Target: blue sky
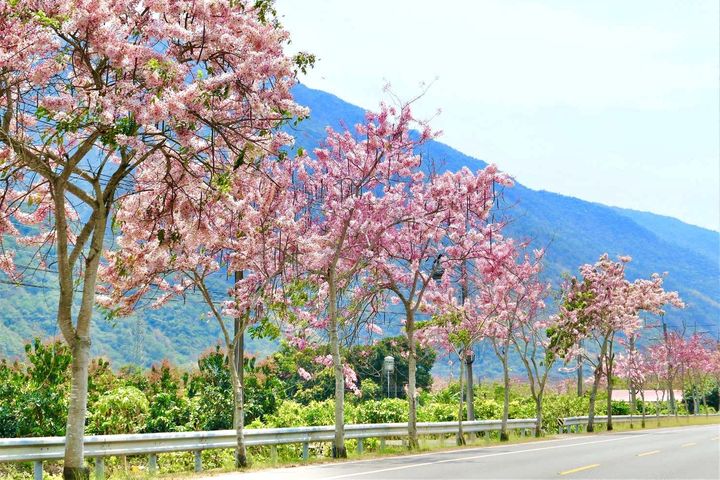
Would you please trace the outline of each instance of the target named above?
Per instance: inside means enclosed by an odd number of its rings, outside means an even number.
[[[320,58],[314,69],[302,81],[311,87],[326,90],[364,108],[375,108],[384,97],[383,86],[389,82],[394,93],[407,100],[423,90],[422,84],[432,84],[414,110],[427,119],[442,111],[431,123],[444,132],[440,140],[466,153],[497,164],[526,185],[602,203],[669,215],[694,224],[720,231],[720,3],[716,0],[551,1],[487,0],[442,2],[423,0],[365,0],[357,2],[322,0],[277,0],[277,9],[292,36],[291,49],[312,51]]]

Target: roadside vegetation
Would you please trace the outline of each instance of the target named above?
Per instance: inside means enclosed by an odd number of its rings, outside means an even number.
[[[131,367],[114,369],[103,359],[93,359],[91,364],[87,434],[105,434],[232,429],[232,385],[226,357],[219,348],[204,353],[193,370],[182,370],[166,362],[144,371]],[[68,348],[61,342],[43,343],[37,340],[27,346],[27,362],[0,363],[0,437],[62,436],[67,401],[69,357]],[[297,376],[296,366],[311,361],[312,352],[283,348],[274,355],[261,361],[245,359],[247,428],[332,425],[334,413],[332,375],[309,382]],[[374,359],[402,348],[401,339],[389,338],[366,349],[367,354],[348,357],[358,359],[355,367],[361,374],[359,395],[349,396],[346,406],[347,423],[408,422],[405,398],[387,398],[387,389],[379,385]],[[420,351],[420,392],[418,406],[418,422],[458,421],[459,382],[433,388],[429,370],[435,360],[433,350]],[[553,383],[544,397],[545,427],[543,436],[557,434],[557,418],[588,415],[589,394],[577,397],[573,383]],[[500,419],[503,411],[504,389],[502,383],[487,383],[473,386],[475,419]],[[301,445],[282,445],[273,453],[270,447],[250,447],[247,452],[253,468],[301,463]],[[534,418],[535,406],[528,384],[513,378],[509,398],[509,418]],[[135,478],[146,475],[147,457],[106,458],[107,478]],[[194,459],[191,451],[159,455],[159,475],[167,475],[192,471]],[[203,467],[208,470],[232,470],[234,454],[232,449],[203,451]],[[409,451],[402,439],[388,440],[382,449],[378,438],[364,441],[363,455],[397,454]],[[32,464],[5,464],[0,467],[0,478],[32,478]],[[646,402],[646,427],[657,427],[656,413],[671,414],[668,402]],[[700,415],[692,417],[660,418],[660,426],[701,424],[718,420]],[[444,438],[420,438],[419,451],[456,446],[455,435]],[[709,382],[703,386],[708,407],[701,406],[699,413],[715,413],[717,406],[717,386]],[[311,444],[309,462],[326,461],[331,447],[329,443]],[[498,431],[481,436],[467,436],[468,445],[488,445],[500,441]],[[59,478],[60,463],[45,462],[47,478]],[[614,400],[613,415],[630,414],[630,404]],[[599,392],[596,413],[603,416],[605,403],[604,392]],[[356,440],[347,440],[350,459],[358,456]],[[688,412],[688,403],[679,403],[678,413],[682,415]],[[511,441],[529,440],[510,431]],[[398,363],[398,372],[401,377],[407,370],[403,363]],[[638,399],[635,412],[642,411],[643,405]],[[616,429],[630,428],[628,424],[618,423]],[[640,428],[640,416],[635,420],[635,428]]]

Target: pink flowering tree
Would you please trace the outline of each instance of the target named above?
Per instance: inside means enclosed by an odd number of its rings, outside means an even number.
[[[395,223],[382,238],[379,253],[375,258],[373,265],[376,276],[374,280],[380,288],[390,293],[404,310],[404,332],[408,340],[408,394],[409,414],[408,431],[410,448],[418,448],[417,434],[416,347],[417,314],[423,303],[427,293],[438,287],[438,280],[444,276],[444,272],[459,271],[466,262],[486,257],[489,253],[492,233],[498,231],[501,226],[488,223],[488,218],[495,200],[495,185],[512,185],[509,178],[491,165],[474,174],[465,168],[455,173],[449,172],[427,178],[418,167],[405,185],[398,185],[399,201],[397,205],[404,212],[403,221]]]
[[[664,292],[662,276],[655,274],[649,280],[642,279],[631,282],[625,278],[625,265],[632,260],[628,256],[620,257],[618,262],[613,261],[605,254],[594,264],[585,264],[579,268],[583,279],[571,278],[564,287],[563,302],[560,309],[559,322],[552,343],[565,359],[575,358],[578,353],[593,367],[593,384],[590,395],[588,431],[594,431],[594,410],[597,391],[603,376],[607,379],[607,429],[612,430],[612,378],[615,355],[614,348],[619,333],[631,338],[642,326],[640,312],[644,311],[659,315],[663,313],[662,307],[669,303],[678,307],[684,306],[676,292]],[[581,342],[585,343],[584,348],[579,347]]]
[[[543,400],[549,375],[557,359],[557,354],[552,350],[548,333],[556,327],[557,317],[544,317],[545,299],[550,293],[550,285],[540,279],[544,251],[537,250],[531,255],[521,254],[521,250],[514,254],[515,260],[510,266],[506,275],[510,277],[510,303],[513,307],[515,320],[506,324],[513,327],[510,340],[524,367],[536,409],[536,418],[535,437],[541,437],[543,429]],[[509,393],[508,372],[504,369],[506,389]],[[506,394],[506,404],[510,397]],[[509,304],[503,301],[503,305]]]
[[[152,168],[140,168],[136,180],[136,194],[121,200],[115,220],[120,230],[116,251],[107,253],[108,263],[100,268],[101,278],[108,284],[100,287],[103,293],[96,300],[115,315],[128,315],[146,301],[156,308],[177,296],[199,293],[220,328],[227,352],[234,394],[234,424],[237,434],[236,467],[244,467],[248,464],[244,442],[243,375],[244,335],[248,327],[258,318],[262,319],[274,297],[284,294],[278,290],[287,259],[295,249],[293,199],[288,193],[291,187],[292,163],[262,158],[222,171],[210,182],[199,176],[188,174],[178,163],[175,170],[163,173],[174,178],[169,184]],[[222,283],[229,273],[235,278],[230,289],[219,291],[215,285]]]
[[[0,204],[0,237],[13,237],[46,253],[47,261],[57,264],[59,291],[57,326],[73,352],[72,383],[66,432],[64,478],[85,477],[82,439],[85,425],[91,321],[99,266],[108,224],[119,197],[126,192],[141,164],[159,172],[174,171],[173,164],[178,162],[190,173],[210,178],[218,166],[241,161],[249,146],[273,151],[273,139],[265,134],[287,118],[306,113],[293,102],[289,91],[297,68],[305,68],[312,59],[302,54],[294,61],[282,53],[289,36],[275,22],[269,2],[226,1],[204,2],[119,0],[21,2],[2,0],[0,4],[0,162],[3,171]],[[0,269],[16,280],[24,267],[13,264],[13,252],[2,247]]]
[[[635,411],[634,399],[636,394],[640,394],[642,404],[641,413],[642,414],[641,427],[645,429],[646,423],[646,413],[645,388],[651,378],[652,372],[647,355],[637,349],[633,341],[624,353],[618,355],[616,359],[615,369],[616,375],[626,381],[630,392],[632,405],[630,411],[631,415],[630,424],[632,429],[633,425],[633,414]]]
[[[539,280],[543,251],[535,250],[532,255],[523,253],[527,245],[518,243],[510,238],[495,244],[493,248],[494,255],[486,259],[480,267],[483,274],[478,286],[489,303],[495,305],[488,333],[493,349],[503,368],[504,399],[501,431],[500,435],[501,441],[507,441],[509,437],[507,426],[509,411],[510,380],[509,373],[509,356],[512,348],[520,353],[532,384],[533,397],[538,405],[540,420],[542,420],[542,397],[551,364],[542,360],[550,345],[543,341],[541,346],[535,344],[546,327],[546,323],[537,323],[540,311],[544,308],[544,299],[548,293],[548,286]]]
[[[340,351],[347,332],[354,332],[368,305],[374,305],[379,290],[368,278],[369,273],[377,268],[381,247],[392,239],[392,227],[412,219],[413,212],[406,207],[407,184],[416,185],[423,176],[419,172],[421,161],[414,149],[432,136],[428,126],[414,121],[408,104],[396,108],[383,105],[378,113],[368,113],[364,124],[356,125],[355,132],[339,132],[329,129],[324,147],[313,150],[313,155],[298,158],[293,193],[299,205],[298,211],[299,239],[296,258],[297,279],[314,291],[303,315],[295,315],[297,343],[312,330],[317,332],[329,343],[335,380],[335,434],[332,451],[335,458],[347,456],[344,442],[344,394],[346,386],[346,368]],[[422,132],[417,136],[410,134],[415,125]]]
[[[650,344],[647,348],[647,358],[645,364],[645,372],[656,394],[656,410],[658,425],[660,421],[659,417],[660,413],[660,400],[665,398],[666,391],[670,402],[670,411],[675,413],[675,407],[670,394],[680,373],[681,366],[678,347],[682,346],[682,336],[674,332],[669,332],[662,341]]]
[[[465,440],[463,429],[463,367],[466,363],[466,357],[480,341],[486,338],[490,319],[495,310],[495,305],[478,295],[471,295],[459,302],[457,293],[450,280],[450,275],[446,274],[439,288],[428,291],[422,310],[432,314],[431,320],[421,323],[417,335],[419,342],[426,345],[431,345],[458,358],[460,387],[458,405],[458,422],[457,445],[465,445]],[[472,402],[472,396],[468,396],[468,402]],[[464,277],[468,280],[473,277]]]
[[[716,342],[710,350],[710,357],[709,361],[707,365],[707,372],[709,376],[710,381],[714,383],[716,391],[720,392],[720,342]],[[708,412],[706,408],[706,413]]]
[[[683,344],[679,351],[687,385],[693,404],[693,409],[692,413],[696,415],[699,413],[701,400],[704,401],[705,395],[705,385],[708,377],[709,367],[712,361],[710,346],[710,342],[701,334],[696,333],[683,340]]]

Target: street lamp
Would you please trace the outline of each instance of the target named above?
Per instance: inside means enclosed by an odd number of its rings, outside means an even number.
[[[394,365],[395,361],[393,357],[389,355],[384,357],[383,366],[383,370],[386,374],[387,378],[387,397],[390,398],[390,375],[394,370]]]

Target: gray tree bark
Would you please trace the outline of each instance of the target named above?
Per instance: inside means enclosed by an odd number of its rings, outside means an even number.
[[[337,286],[335,283],[334,275],[328,275],[329,329],[329,338],[333,363],[333,367],[335,379],[335,403],[334,407],[335,429],[332,450],[332,454],[333,458],[347,458],[347,453],[344,441],[344,393],[345,387],[342,360],[340,353],[340,348],[338,332],[337,303]]]
[[[233,422],[236,434],[235,464],[236,468],[245,468],[249,465],[244,438],[244,349],[244,331],[246,327],[246,318],[239,317],[234,319],[234,349],[233,354],[234,358],[232,363],[235,371],[233,380],[234,390],[234,409]],[[236,283],[243,279],[243,272],[239,271],[234,273],[234,281]]]
[[[408,422],[408,433],[409,441],[408,446],[411,450],[419,448],[419,443],[417,429],[417,402],[416,379],[416,372],[417,368],[416,361],[416,346],[414,336],[415,331],[414,312],[412,308],[406,307],[406,323],[405,328],[408,341],[408,405],[409,409]]]
[[[63,186],[56,184],[54,190],[54,198],[56,210],[57,247],[58,261],[58,278],[61,292],[58,307],[58,321],[64,337],[71,349],[73,356],[71,366],[71,389],[68,406],[63,474],[65,480],[89,479],[89,471],[84,464],[84,434],[87,411],[88,387],[88,372],[91,346],[90,329],[95,297],[98,267],[102,250],[107,220],[105,201],[98,185],[96,185],[97,205],[88,223],[93,235],[85,259],[83,283],[80,306],[75,326],[72,323],[72,305],[73,291],[72,272],[73,258],[79,258],[81,251],[75,250],[68,255],[67,225],[64,210],[65,202]]]
[[[502,361],[503,369],[504,391],[503,413],[501,425],[500,441],[509,441],[509,434],[507,426],[509,413],[509,391],[510,387],[508,358],[509,352],[509,344],[510,340],[509,338],[505,341]]]

